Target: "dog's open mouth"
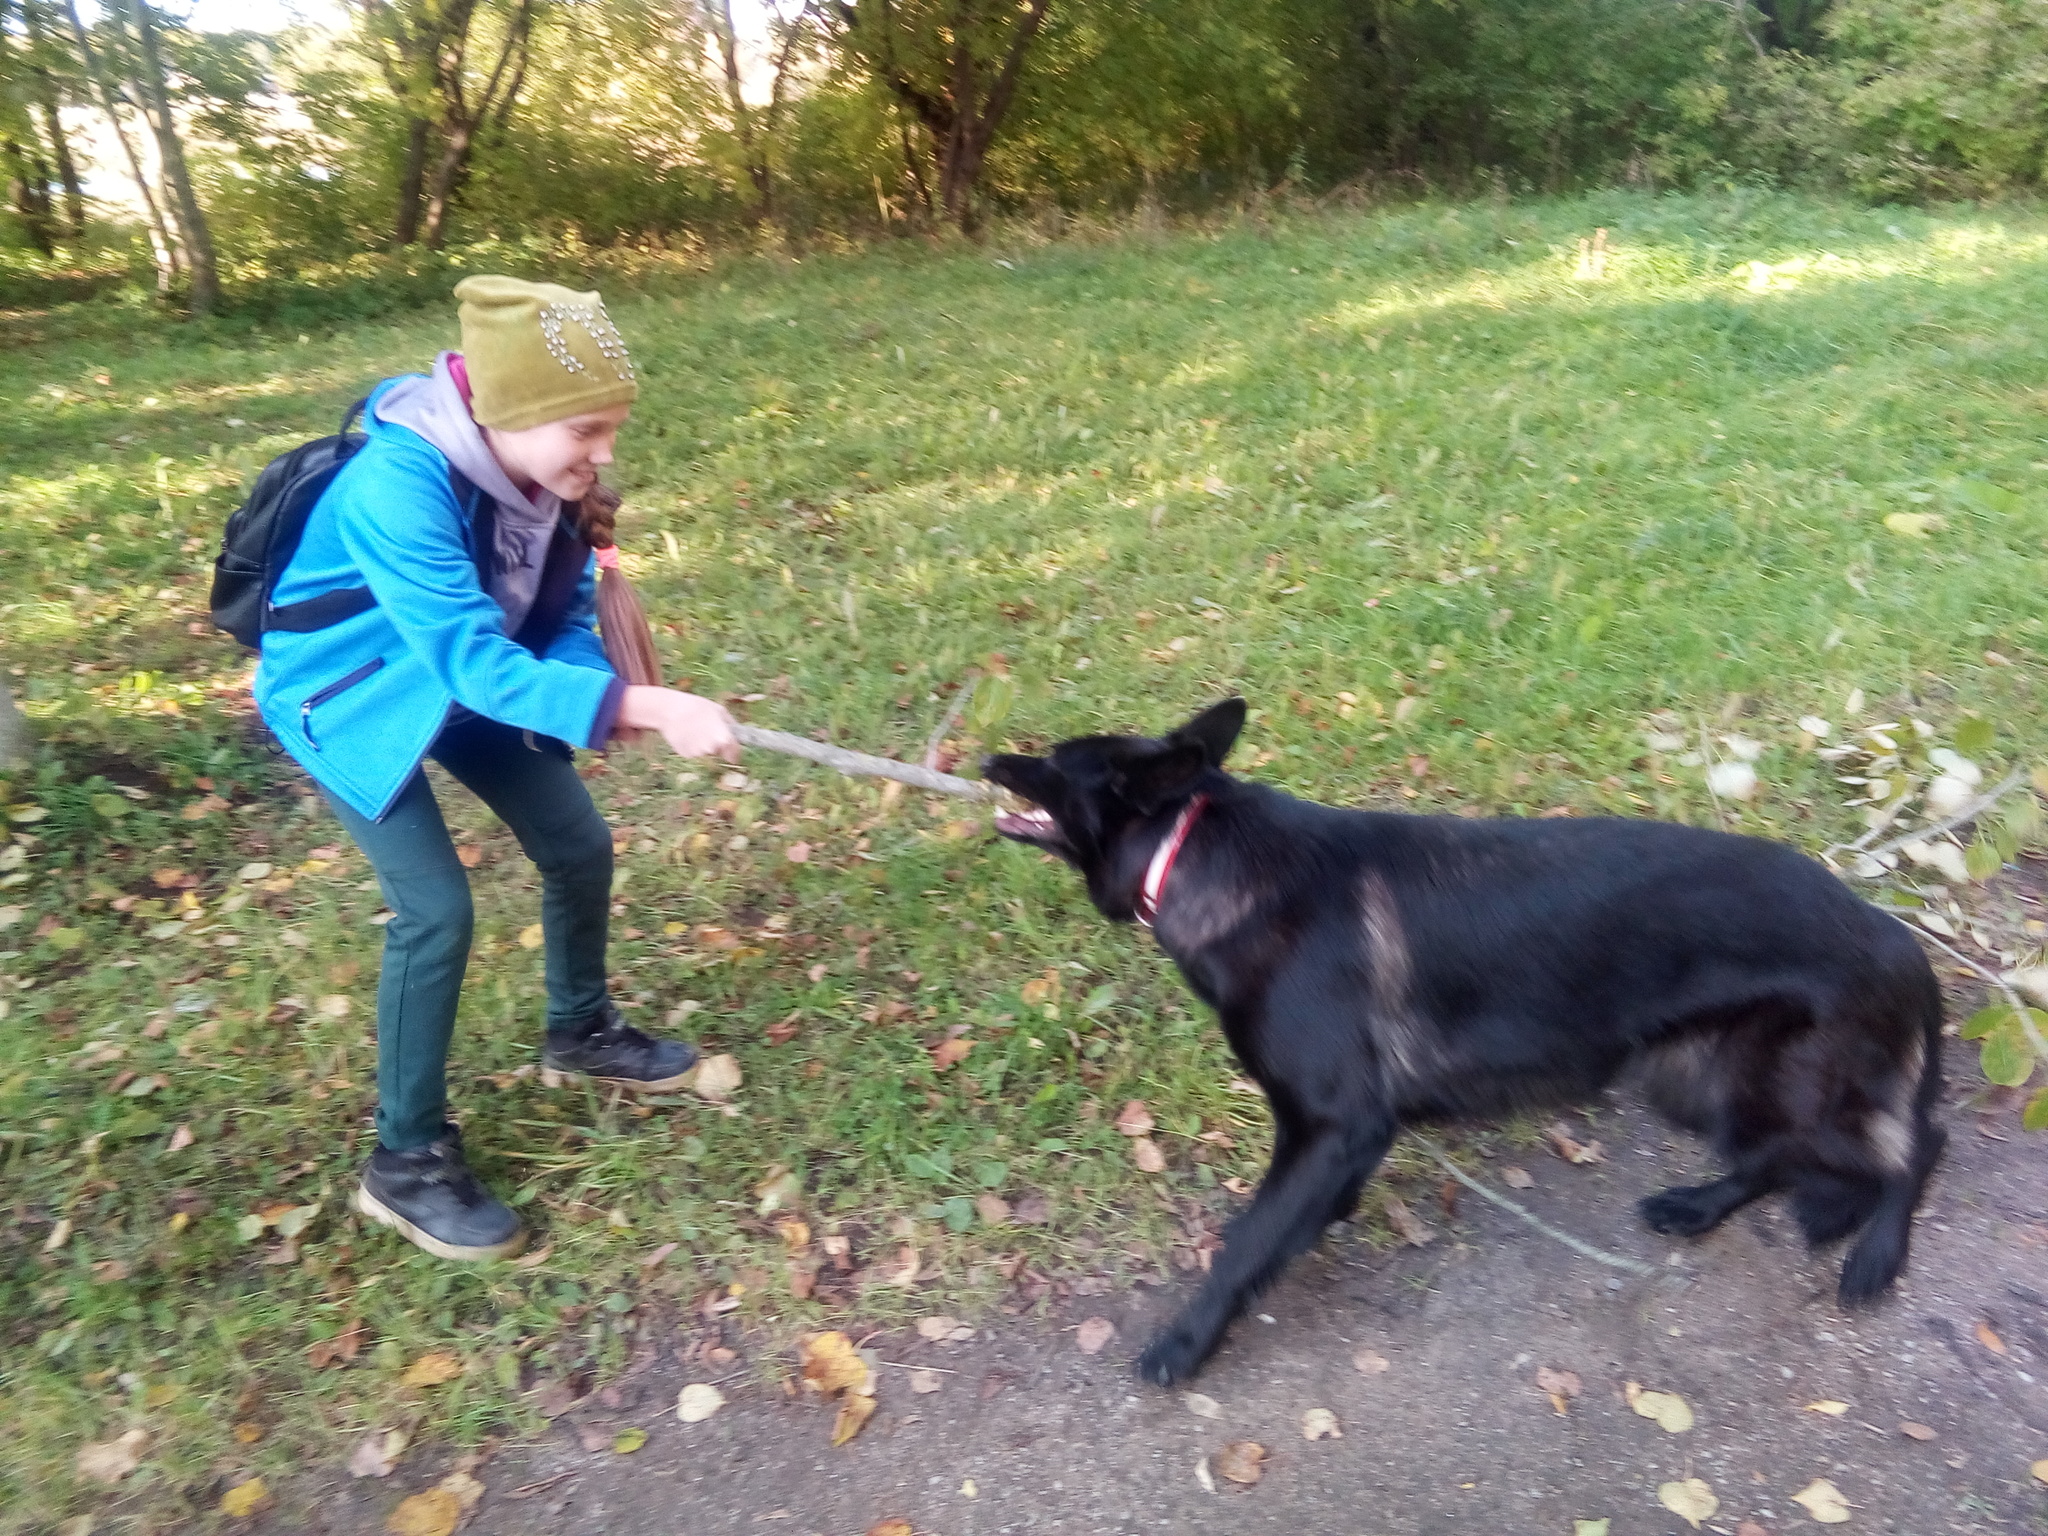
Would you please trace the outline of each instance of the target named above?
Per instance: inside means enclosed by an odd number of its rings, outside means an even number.
[[[1057,822],[1051,813],[1043,808],[1020,801],[1018,809],[999,810],[994,817],[994,829],[1002,835],[1035,841],[1058,833]]]

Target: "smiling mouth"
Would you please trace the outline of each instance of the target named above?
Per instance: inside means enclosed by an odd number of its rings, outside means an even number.
[[[1058,831],[1056,820],[1048,810],[1034,806],[1029,806],[1015,811],[999,811],[994,817],[994,827],[999,833],[1013,837],[1035,840]]]

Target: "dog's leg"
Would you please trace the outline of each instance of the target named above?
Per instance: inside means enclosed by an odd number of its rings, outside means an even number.
[[[1392,1120],[1380,1118],[1361,1124],[1300,1129],[1286,1165],[1276,1166],[1262,1183],[1251,1207],[1231,1225],[1209,1276],[1198,1295],[1146,1348],[1135,1367],[1143,1380],[1168,1387],[1193,1375],[1219,1344],[1229,1324],[1261,1290],[1271,1283],[1289,1260],[1313,1246],[1345,1193],[1362,1184],[1390,1148],[1396,1129]]]
[[[1768,1164],[1746,1167],[1704,1185],[1670,1188],[1639,1201],[1638,1211],[1652,1231],[1671,1236],[1696,1237],[1712,1230],[1743,1206],[1774,1191],[1783,1183]]]

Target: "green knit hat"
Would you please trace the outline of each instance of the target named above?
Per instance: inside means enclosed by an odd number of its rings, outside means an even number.
[[[607,315],[599,295],[495,274],[466,277],[454,290],[460,306],[463,357],[472,389],[471,411],[478,424],[509,432],[634,401],[638,386],[625,344]]]

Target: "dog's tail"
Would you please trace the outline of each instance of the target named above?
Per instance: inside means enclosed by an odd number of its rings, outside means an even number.
[[[1844,1306],[1871,1302],[1893,1284],[1906,1265],[1910,1245],[1912,1217],[1931,1173],[1941,1156],[1948,1137],[1931,1116],[1941,1085],[1942,1002],[1939,984],[1928,967],[1923,981],[1916,983],[1915,1009],[1921,1020],[1920,1035],[1906,1064],[1904,1088],[1910,1089],[1910,1143],[1903,1158],[1895,1158],[1880,1180],[1879,1194],[1871,1219],[1843,1262],[1837,1295]]]

